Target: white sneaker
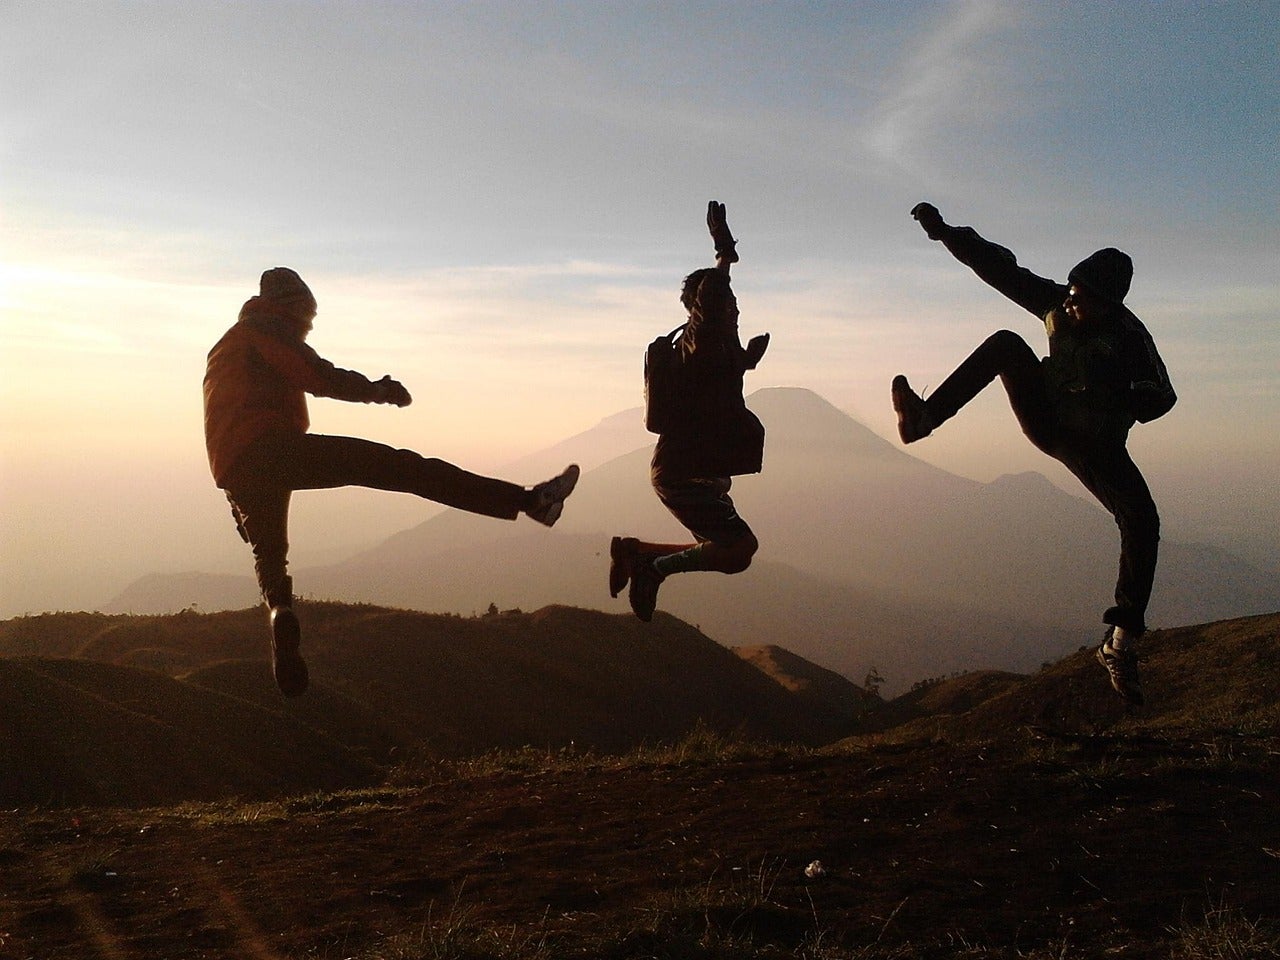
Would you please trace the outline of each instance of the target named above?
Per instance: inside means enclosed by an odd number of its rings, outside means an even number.
[[[1097,650],[1096,656],[1100,664],[1107,669],[1112,686],[1126,702],[1135,706],[1142,706],[1144,699],[1138,669],[1138,658],[1132,647],[1117,648],[1112,645],[1110,630],[1107,637]]]
[[[573,491],[581,473],[577,464],[571,464],[558,476],[533,487],[531,493],[531,506],[525,512],[534,520],[549,527],[554,525],[562,513],[564,501]]]

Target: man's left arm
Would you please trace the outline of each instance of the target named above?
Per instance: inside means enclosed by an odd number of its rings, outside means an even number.
[[[371,381],[361,373],[336,367],[305,343],[288,343],[277,337],[262,331],[255,331],[255,345],[267,362],[299,388],[315,396],[354,402],[390,403],[399,406],[407,406],[412,400],[402,384],[387,375],[377,381]]]

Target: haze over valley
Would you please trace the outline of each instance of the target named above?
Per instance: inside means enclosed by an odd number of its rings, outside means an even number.
[[[727,645],[777,644],[859,682],[875,666],[893,691],[925,678],[976,668],[1030,670],[1101,635],[1100,612],[1111,602],[1118,538],[1112,519],[1093,503],[1066,493],[1038,473],[1024,473],[981,484],[939,469],[892,445],[809,390],[767,387],[749,398],[768,431],[765,470],[736,480],[732,495],[763,544],[751,571],[737,577],[698,573],[670,579],[662,588],[658,607],[688,621]],[[532,609],[555,603],[626,613],[625,598],[610,599],[605,586],[608,538],[615,534],[681,540],[680,529],[653,496],[648,480],[649,443],[628,425],[639,413],[628,410],[517,465],[531,475],[549,472],[576,458],[588,467],[559,524],[550,533],[523,520],[513,525],[448,509],[340,563],[293,569],[299,595],[468,615],[490,607]],[[1150,619],[1153,626],[1200,622],[1274,610],[1273,580],[1267,572],[1212,546],[1165,538]],[[206,611],[252,606],[257,592],[248,571],[243,575],[157,574],[140,579],[101,607],[105,612],[164,613],[191,607]],[[603,453],[638,441],[645,445],[594,465]]]

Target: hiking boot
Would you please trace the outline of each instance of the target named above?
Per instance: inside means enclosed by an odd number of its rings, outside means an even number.
[[[611,597],[616,598],[632,577],[632,568],[639,555],[637,538],[612,537],[610,546],[609,590]]]
[[[1109,630],[1107,636],[1097,650],[1096,655],[1099,662],[1108,672],[1111,684],[1117,693],[1129,704],[1140,707],[1144,701],[1139,675],[1137,655],[1131,647],[1119,648],[1113,647]]]
[[[557,477],[534,486],[530,492],[530,506],[525,510],[526,514],[536,521],[549,527],[553,526],[561,515],[565,499],[571,494],[579,478],[580,470],[576,464],[571,464]]]
[[[637,618],[644,622],[650,622],[654,614],[659,586],[666,577],[653,566],[652,561],[647,558],[638,558],[639,562],[632,563],[630,587],[628,596],[631,607]]]
[[[291,698],[300,696],[307,690],[309,678],[307,667],[299,652],[301,636],[299,621],[290,606],[277,606],[270,609],[270,622],[272,637],[272,669],[277,685],[284,696]]]
[[[891,385],[892,406],[897,416],[898,431],[903,444],[909,444],[930,435],[934,426],[924,400],[912,390],[904,375],[896,375]]]

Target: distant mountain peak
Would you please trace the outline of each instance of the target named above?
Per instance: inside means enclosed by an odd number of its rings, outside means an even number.
[[[797,410],[821,410],[842,416],[848,416],[819,394],[807,388],[790,386],[773,386],[758,389],[748,395],[749,406],[764,403],[778,406],[782,409]]]
[[[853,455],[861,458],[871,455],[898,457],[907,455],[852,416],[811,390],[799,387],[766,387],[751,393],[747,398],[748,405],[764,423],[768,432],[767,445],[790,444],[807,446],[816,450],[838,451],[844,455]]]
[[[1045,475],[1037,471],[1023,471],[1019,472],[1002,474],[991,482],[992,487],[998,485],[1011,488],[1042,489],[1057,487]]]

